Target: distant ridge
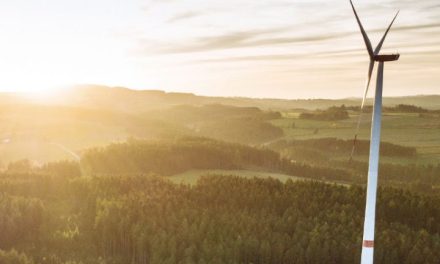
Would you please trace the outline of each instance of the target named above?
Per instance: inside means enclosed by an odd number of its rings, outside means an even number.
[[[202,96],[191,93],[167,92],[160,90],[136,90],[124,87],[112,87],[100,85],[80,85],[71,88],[62,93],[53,103],[65,105],[93,108],[101,108],[117,110],[127,112],[142,112],[185,104],[194,105],[220,104],[244,107],[257,107],[263,109],[279,110],[298,109],[306,109],[311,110],[344,104],[348,106],[359,106],[362,99],[358,98],[330,99],[280,99],[258,98],[234,97],[218,97]],[[417,95],[415,96],[389,97],[384,97],[384,104],[388,106],[393,106],[399,104],[410,104],[429,109],[440,109],[440,95]],[[0,93],[0,103],[10,102],[18,99],[9,93]],[[368,104],[372,103],[371,99],[367,99]]]

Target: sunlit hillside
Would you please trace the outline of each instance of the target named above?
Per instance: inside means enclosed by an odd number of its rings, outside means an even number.
[[[0,210],[1,216],[0,263],[71,263],[323,263],[353,263],[359,258],[364,196],[367,179],[371,107],[369,103],[364,111],[353,159],[349,162],[356,125],[360,112],[358,99],[328,100],[288,100],[212,97],[150,91],[136,91],[123,88],[81,87],[50,97],[32,97],[15,94],[0,95],[1,142],[0,147]],[[380,263],[436,263],[440,259],[438,241],[440,170],[440,109],[435,95],[385,99],[381,148],[377,240],[381,247],[375,256]]]
[[[156,139],[182,136],[187,135],[209,137],[227,141],[255,145],[265,145],[278,140],[331,137],[340,138],[349,140],[353,137],[356,117],[359,113],[355,108],[349,111],[350,119],[335,122],[298,119],[300,113],[317,109],[324,109],[328,106],[338,106],[343,105],[356,107],[359,103],[359,99],[329,100],[282,100],[238,98],[204,97],[188,94],[167,93],[159,91],[135,91],[124,88],[90,87],[83,86],[60,93],[56,96],[34,98],[15,94],[0,94],[0,117],[2,121],[0,132],[2,143],[0,150],[2,163],[5,167],[8,162],[21,159],[29,159],[38,163],[63,159],[76,159],[74,154],[79,155],[89,147],[100,146],[115,142],[121,142],[131,138]],[[439,131],[438,114],[434,113],[424,113],[424,117],[418,117],[418,113],[389,113],[385,118],[384,140],[394,143],[419,148],[419,153],[434,158],[439,153],[436,149]],[[401,98],[385,98],[385,103],[389,108],[401,103],[406,103],[432,110],[440,107],[434,96],[418,96]],[[369,117],[365,114],[361,133],[362,137],[368,138],[369,128]],[[402,133],[402,129],[409,132]]]

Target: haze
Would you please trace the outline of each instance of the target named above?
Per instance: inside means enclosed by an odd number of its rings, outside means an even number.
[[[0,44],[0,91],[39,92],[75,84],[89,83],[145,89],[155,89],[211,95],[283,98],[336,98],[361,95],[365,78],[368,58],[348,1],[322,0],[262,1],[238,0],[234,1],[170,0],[132,0],[122,1],[110,0],[78,1],[56,0],[12,1],[0,0],[0,33],[3,40]],[[384,46],[383,52],[401,52],[400,62],[386,64],[385,96],[424,94],[439,94],[440,64],[440,25],[438,21],[440,6],[439,0],[401,1],[357,0],[356,5],[374,46],[398,8],[401,12]]]

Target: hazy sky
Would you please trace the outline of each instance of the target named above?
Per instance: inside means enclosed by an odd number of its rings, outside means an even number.
[[[58,86],[89,83],[145,89],[190,92],[206,95],[214,95],[289,98],[329,98],[361,96],[368,64],[368,57],[348,0],[123,0],[0,0],[0,91],[36,91]],[[397,10],[401,12],[384,45],[384,52],[401,52],[401,60],[385,64],[385,95],[440,94],[440,0],[353,0],[375,47],[375,45]]]

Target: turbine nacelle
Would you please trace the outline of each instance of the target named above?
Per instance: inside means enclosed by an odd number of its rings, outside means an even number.
[[[385,54],[383,55],[376,55],[372,58],[374,58],[374,61],[382,62],[391,61],[395,61],[399,59],[400,55],[401,54]]]

